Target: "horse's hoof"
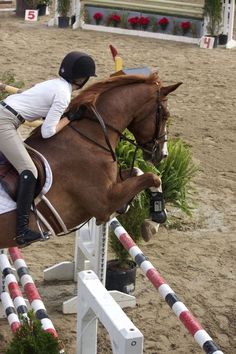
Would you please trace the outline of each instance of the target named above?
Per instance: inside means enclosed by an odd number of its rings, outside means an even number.
[[[167,219],[167,215],[165,210],[160,211],[151,213],[151,219],[152,221],[157,223],[160,224],[164,223]]]
[[[147,242],[150,241],[151,238],[157,234],[159,228],[159,224],[149,219],[145,219],[142,225],[141,226],[141,233],[142,237],[146,243]]]

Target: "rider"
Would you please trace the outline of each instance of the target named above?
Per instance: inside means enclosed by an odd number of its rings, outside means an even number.
[[[92,57],[82,52],[73,51],[67,54],[62,61],[59,71],[60,78],[44,81],[21,93],[10,95],[4,101],[0,101],[0,150],[19,173],[19,184],[16,205],[17,205],[16,216],[16,241],[19,246],[23,247],[43,238],[41,233],[33,231],[29,229],[29,217],[32,204],[34,197],[37,178],[38,174],[37,169],[27,151],[22,140],[18,134],[17,129],[25,121],[33,121],[45,116],[41,129],[42,138],[49,138],[56,134],[71,121],[74,117],[61,117],[70,103],[72,91],[82,88],[91,76],[96,76],[95,71],[95,63]],[[49,237],[45,232],[44,238]]]

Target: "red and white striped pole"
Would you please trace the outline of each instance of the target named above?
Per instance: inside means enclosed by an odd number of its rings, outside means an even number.
[[[116,218],[114,218],[109,221],[109,225],[121,243],[131,256],[136,263],[142,270],[150,281],[159,292],[161,296],[167,303],[171,308],[176,315],[181,321],[195,340],[204,351],[208,354],[224,354],[214,342],[208,334],[202,327],[198,321],[190,312],[187,308],[178,298],[175,293],[161,276],[159,272],[155,268],[148,259],[142,252]]]
[[[10,327],[14,333],[21,325],[18,315],[22,315],[26,317],[28,312],[27,305],[21,291],[14,273],[10,263],[6,254],[2,252],[0,254],[0,269],[2,274],[2,278],[4,286],[1,293],[1,299],[2,305],[8,320]]]
[[[16,270],[21,283],[27,298],[31,306],[34,311],[36,318],[40,320],[42,325],[42,328],[46,331],[50,333],[55,337],[59,337],[53,325],[51,320],[49,318],[45,307],[40,296],[33,280],[29,273],[28,267],[27,266],[20,251],[17,247],[13,247],[8,249],[9,254]]]
[[[4,310],[7,317],[8,322],[13,333],[15,333],[21,326],[21,324],[19,318],[17,314],[12,300],[8,292],[5,291],[1,293],[1,302]]]
[[[16,332],[21,325],[17,313],[27,317],[28,309],[25,300],[22,295],[21,291],[6,253],[0,253],[0,269],[2,273],[4,281],[7,286],[9,293],[4,290],[1,294],[1,301],[9,323],[13,332]],[[42,327],[45,331],[51,333],[54,337],[58,338],[58,335],[51,321],[48,316],[47,312],[33,280],[29,273],[28,268],[19,249],[16,247],[7,249],[16,270],[26,296],[34,312],[37,319],[41,321]],[[60,354],[65,353],[64,349],[61,344]]]

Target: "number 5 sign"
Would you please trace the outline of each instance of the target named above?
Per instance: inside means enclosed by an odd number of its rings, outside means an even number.
[[[38,19],[38,10],[25,10],[25,20],[28,21],[37,21]]]

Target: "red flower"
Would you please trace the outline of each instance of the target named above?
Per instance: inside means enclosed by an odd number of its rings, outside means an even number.
[[[149,24],[150,20],[148,17],[144,17],[142,15],[139,19],[139,24],[142,26],[147,26]]]
[[[93,16],[94,20],[98,20],[96,21],[102,20],[103,16],[102,13],[98,12],[96,12]]]
[[[180,24],[183,31],[186,32],[191,28],[191,23],[188,21],[182,21],[184,22],[180,22],[182,23]]]
[[[121,17],[120,16],[116,14],[112,14],[110,17],[110,21],[116,23],[122,22],[121,21]]]
[[[128,19],[128,23],[130,23],[132,25],[138,25],[139,23],[139,17],[137,16],[133,17],[132,17]]]
[[[158,21],[159,26],[160,25],[166,26],[170,23],[169,22],[168,18],[164,17],[162,18]]]

